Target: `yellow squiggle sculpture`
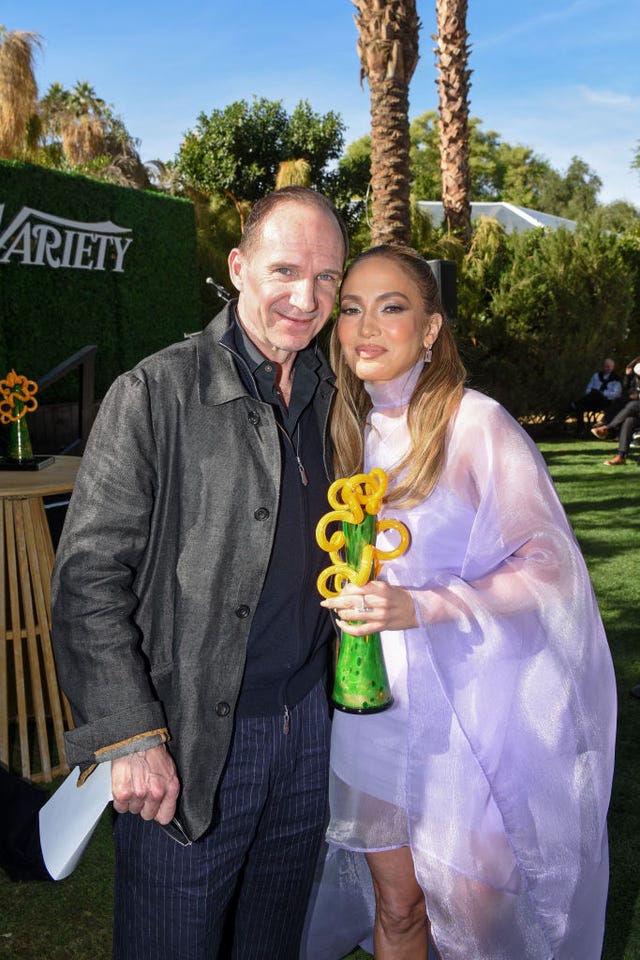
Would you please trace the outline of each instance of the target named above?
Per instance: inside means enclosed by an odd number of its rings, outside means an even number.
[[[316,539],[320,548],[329,553],[332,564],[321,573],[317,580],[317,588],[321,595],[328,598],[339,595],[347,581],[361,587],[370,580],[372,575],[376,577],[383,562],[393,559],[403,554],[409,546],[409,532],[402,522],[390,519],[375,522],[375,533],[390,529],[396,530],[400,536],[398,547],[388,551],[379,550],[373,543],[365,543],[362,547],[358,568],[353,567],[342,559],[340,552],[348,543],[343,529],[337,530],[327,539],[326,528],[332,522],[348,523],[355,526],[363,523],[366,519],[365,513],[373,517],[379,512],[388,484],[386,472],[379,468],[373,468],[369,474],[359,474],[337,480],[329,487],[328,500],[334,509],[323,516],[316,526]],[[334,576],[334,590],[329,587],[328,580]]]

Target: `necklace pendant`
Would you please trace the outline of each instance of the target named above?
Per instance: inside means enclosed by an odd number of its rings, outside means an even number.
[[[304,486],[308,486],[308,478],[303,464],[299,456],[296,456],[297,463],[301,479]]]

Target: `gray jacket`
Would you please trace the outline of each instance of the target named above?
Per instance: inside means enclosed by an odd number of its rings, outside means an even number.
[[[232,303],[200,334],[159,352],[116,380],[102,404],[81,465],[58,551],[52,585],[53,640],[60,683],[69,699],[76,725],[66,736],[68,761],[80,765],[112,758],[161,742],[167,727],[182,786],[178,817],[191,838],[199,837],[210,824],[214,794],[230,745],[236,703],[243,673],[247,639],[269,561],[279,504],[280,446],[272,407],[249,396],[238,374],[233,356],[219,341],[234,317]],[[334,391],[331,370],[320,353],[319,380],[314,406],[326,448],[328,415]],[[330,477],[329,457],[325,448],[325,469]]]

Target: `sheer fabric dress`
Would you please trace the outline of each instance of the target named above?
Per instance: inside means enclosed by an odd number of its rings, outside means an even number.
[[[328,863],[331,867],[336,896],[353,907],[366,894],[366,871],[358,861],[359,853],[409,845],[426,899],[434,939],[443,960],[552,960],[595,960],[601,953],[608,874],[606,820],[613,766],[616,696],[611,658],[585,564],[543,461],[534,443],[499,404],[469,389],[449,430],[444,471],[427,500],[408,510],[385,508],[382,515],[402,520],[412,533],[407,554],[384,565],[380,578],[411,589],[420,625],[416,629],[383,633],[382,639],[394,697],[392,709],[373,716],[335,713],[333,722]],[[391,470],[407,451],[406,405],[419,371],[417,366],[410,374],[386,384],[366,385],[374,405],[366,431],[366,471],[375,466]],[[316,916],[312,926],[335,925],[336,916]],[[379,543],[394,543],[392,532],[379,536]]]

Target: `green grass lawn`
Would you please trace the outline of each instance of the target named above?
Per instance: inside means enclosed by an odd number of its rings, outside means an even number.
[[[640,467],[634,459],[624,468],[607,468],[602,463],[615,449],[610,443],[568,439],[540,444],[589,566],[614,658],[619,692],[619,720],[616,772],[609,820],[611,880],[603,960],[640,960],[640,702],[629,695],[630,686],[640,683],[640,629],[636,621],[640,615]],[[0,872],[0,956],[20,960],[109,960],[111,954],[112,854],[109,817],[105,814],[75,874],[60,883],[13,883]],[[359,949],[350,954],[350,960],[363,960],[370,956]]]
[[[553,476],[560,496],[582,547],[589,568],[613,655],[618,686],[619,709],[616,766],[609,821],[611,876],[603,960],[639,960],[640,949],[640,701],[630,696],[629,689],[640,682],[640,460],[632,457],[625,467],[607,467],[602,463],[616,451],[611,443],[588,440],[540,444]]]

